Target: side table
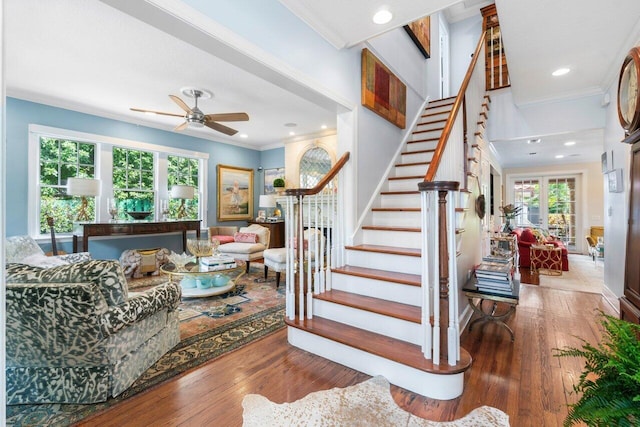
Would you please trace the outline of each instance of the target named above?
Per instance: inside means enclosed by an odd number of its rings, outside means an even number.
[[[514,332],[504,321],[515,311],[519,301],[519,293],[520,283],[518,279],[514,279],[513,288],[512,292],[508,293],[490,292],[483,290],[477,288],[475,278],[471,278],[467,283],[462,290],[469,301],[469,303],[474,312],[481,316],[469,323],[469,332],[476,323],[487,321],[495,322],[507,329],[511,337],[512,343],[515,339]],[[498,312],[498,303],[503,303],[507,305],[506,311]],[[489,302],[489,307],[486,312],[483,306],[485,301]]]
[[[537,272],[540,274],[544,274],[557,276],[562,275],[562,249],[551,245],[532,245],[530,248],[531,269],[533,273]]]

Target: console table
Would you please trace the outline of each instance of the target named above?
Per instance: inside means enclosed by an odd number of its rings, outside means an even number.
[[[88,243],[89,237],[102,236],[134,235],[153,234],[158,234],[178,232],[182,233],[183,252],[187,250],[187,231],[195,231],[198,238],[200,237],[200,224],[201,220],[171,220],[169,221],[156,222],[144,221],[118,222],[98,223],[79,223],[74,225],[73,244],[73,252],[78,253],[78,240],[82,237],[82,246],[84,251],[88,251]]]
[[[510,333],[512,343],[515,338],[513,330],[504,322],[516,309],[519,301],[519,297],[520,283],[519,279],[514,279],[514,287],[512,292],[508,293],[497,293],[481,290],[477,288],[475,278],[471,278],[465,285],[462,290],[469,301],[471,307],[474,312],[481,316],[469,323],[469,331],[471,331],[474,324],[486,321],[491,321],[503,326]],[[504,303],[508,308],[500,314],[498,311],[498,303]],[[483,306],[484,301],[490,301],[490,307],[486,312]]]

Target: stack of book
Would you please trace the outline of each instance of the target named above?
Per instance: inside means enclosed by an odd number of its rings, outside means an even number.
[[[476,285],[479,290],[495,293],[510,294],[513,292],[513,270],[512,263],[507,259],[484,258],[482,263],[476,267],[475,271],[476,281]]]
[[[214,256],[206,257],[201,257],[200,260],[201,269],[206,269],[209,271],[213,271],[224,270],[233,268],[237,267],[237,263],[233,257],[226,255],[218,255]]]

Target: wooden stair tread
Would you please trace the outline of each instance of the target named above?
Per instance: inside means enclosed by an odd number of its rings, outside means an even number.
[[[408,155],[419,154],[435,152],[435,148],[433,149],[428,149],[412,151],[406,151],[401,153],[401,155]]]
[[[413,179],[411,180],[419,179],[423,179],[424,177],[424,175],[415,175],[411,176],[405,176],[393,177],[389,177],[388,180],[394,180]]]
[[[402,163],[396,164],[393,166],[398,167],[404,167],[415,166],[424,165],[428,165],[431,163],[429,162],[413,162],[411,163]]]
[[[436,138],[431,138],[419,139],[415,140],[407,141],[407,144],[416,143],[426,142],[439,141],[440,138],[438,137]]]
[[[454,366],[450,366],[445,361],[437,365],[430,360],[425,358],[419,346],[399,340],[333,321],[317,317],[303,320],[298,319],[292,320],[287,317],[285,321],[287,325],[337,342],[396,362],[425,372],[439,374],[455,374],[462,373],[471,366],[472,358],[466,350],[460,349],[460,361]]]
[[[335,273],[361,277],[380,280],[414,286],[421,286],[421,279],[420,275],[383,270],[347,265],[337,268],[333,268],[331,271]]]
[[[372,211],[377,212],[420,212],[422,208],[418,207],[397,207],[395,208],[372,208]]]
[[[411,190],[408,190],[404,191],[384,191],[379,193],[382,195],[418,195],[420,194],[419,190],[414,190],[416,191]]]
[[[315,296],[315,298],[321,300],[357,309],[419,324],[421,323],[421,308],[410,305],[347,292],[338,290],[331,290]]]
[[[391,246],[381,245],[361,244],[363,245],[349,246],[345,246],[345,249],[350,250],[364,251],[367,252],[383,253],[408,256],[421,257],[421,250],[422,249]]]
[[[416,126],[423,126],[436,123],[442,123],[447,121],[446,117],[445,119],[441,119],[428,121],[417,123]],[[420,116],[423,117],[425,116]]]
[[[412,133],[413,135],[418,134],[432,132],[438,132],[444,130],[444,126],[443,128],[438,128],[423,130],[413,131]]]
[[[390,231],[413,232],[421,232],[421,228],[417,227],[406,227],[386,226],[364,225],[366,226],[362,226],[362,230],[367,230]]]

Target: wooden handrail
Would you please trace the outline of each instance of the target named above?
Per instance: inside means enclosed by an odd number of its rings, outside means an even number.
[[[433,156],[425,176],[424,181],[433,181],[450,135],[457,115],[463,103],[463,100],[473,72],[477,63],[482,48],[486,37],[486,32],[483,31],[477,46],[471,62],[455,100],[450,114],[445,124],[444,128]]]
[[[313,195],[317,194],[323,190],[326,186],[340,171],[349,159],[351,153],[346,152],[334,165],[330,170],[323,178],[315,187],[309,189],[299,188],[293,189],[289,189],[285,190],[285,195],[290,196],[306,196]]]

